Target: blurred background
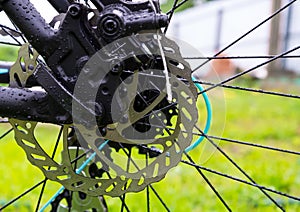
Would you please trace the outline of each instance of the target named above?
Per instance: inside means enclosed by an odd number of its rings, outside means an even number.
[[[170,29],[169,34],[186,41],[192,42],[193,46],[198,49],[204,56],[211,56],[241,36],[284,5],[290,0],[262,0],[258,1],[244,0],[223,0],[201,1],[194,0],[190,6],[191,8],[176,14]],[[287,9],[280,13],[273,19],[267,22],[233,46],[224,52],[219,56],[258,56],[275,55],[288,50],[298,44],[300,31],[297,22],[299,18],[300,5],[296,3],[292,5]],[[274,63],[263,69],[259,69],[251,74],[255,77],[260,78],[266,78],[268,74],[293,74],[300,74],[299,67],[300,61],[285,59],[281,59]],[[255,58],[254,60],[248,59],[244,60],[240,59],[225,61],[222,67],[216,62],[215,67],[219,73],[232,72],[237,69],[244,69],[252,68],[255,63],[264,60]],[[293,55],[299,55],[299,52],[293,52]],[[267,73],[266,71],[272,69],[272,72]]]

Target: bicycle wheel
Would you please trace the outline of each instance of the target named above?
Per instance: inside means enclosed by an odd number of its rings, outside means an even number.
[[[107,195],[99,197],[87,196],[82,192],[63,190],[60,184],[51,181],[27,161],[26,155],[13,140],[12,131],[25,130],[29,135],[33,133],[41,148],[57,161],[62,161],[65,156],[63,142],[72,141],[68,148],[68,156],[77,164],[74,169],[91,156],[75,160],[82,155],[90,144],[78,144],[77,137],[74,137],[74,129],[68,125],[60,126],[42,126],[14,120],[9,120],[15,124],[13,128],[3,119],[1,142],[2,151],[1,158],[1,185],[2,191],[1,210],[19,210],[23,211],[44,210],[43,206],[48,205],[45,209],[57,211],[64,210],[109,210],[114,211],[161,210],[174,211],[189,210],[218,211],[229,210],[299,210],[299,192],[297,188],[299,183],[297,170],[299,158],[298,115],[299,98],[297,85],[291,85],[292,78],[287,84],[281,79],[277,79],[275,86],[271,79],[265,82],[253,82],[242,77],[276,60],[296,60],[298,47],[294,47],[277,55],[262,56],[259,52],[253,56],[245,55],[219,56],[235,46],[239,47],[239,42],[254,34],[265,22],[270,21],[279,14],[283,14],[291,7],[300,4],[295,0],[289,2],[246,33],[241,32],[239,37],[213,56],[203,56],[184,42],[175,39],[183,58],[190,63],[191,69],[195,72],[201,68],[203,72],[209,68],[208,62],[227,60],[254,60],[253,66],[236,74],[231,75],[222,80],[211,77],[206,78],[195,75],[194,84],[205,86],[201,91],[197,91],[198,101],[197,106],[200,119],[196,121],[192,130],[193,137],[192,142],[202,138],[198,147],[189,146],[183,150],[192,150],[186,153],[182,150],[182,155],[176,167],[167,172],[165,177],[145,185],[144,189],[139,192],[123,192],[118,198]],[[141,165],[140,160],[147,165],[160,155],[159,150],[164,149],[154,144],[148,148],[136,149],[132,148],[132,144],[106,145],[101,150],[109,146],[106,151],[107,157],[117,164],[121,164],[133,172],[139,171],[135,164]],[[10,26],[0,25],[1,32],[11,37],[11,40],[4,39],[0,45],[18,45],[27,41],[22,39],[22,33]],[[179,17],[172,14],[188,2],[175,0],[167,13],[170,19],[170,27]],[[214,113],[209,113],[209,106],[202,98],[203,93],[209,96]],[[209,131],[205,130],[205,122],[212,117],[213,122]],[[223,95],[225,96],[227,106],[224,110]],[[172,123],[177,121],[173,119],[168,128],[175,128]],[[94,165],[90,163],[87,167],[92,169]],[[158,97],[153,90],[151,96]],[[227,127],[223,127],[225,118]],[[37,155],[35,159],[44,159]],[[260,85],[267,88],[260,90]],[[259,64],[260,59],[266,60]],[[150,129],[141,128],[146,132]],[[150,93],[143,93],[146,97]],[[172,108],[178,112],[179,108]],[[127,78],[130,82],[135,80]],[[82,184],[77,182],[78,187]],[[186,86],[187,82],[181,85]]]

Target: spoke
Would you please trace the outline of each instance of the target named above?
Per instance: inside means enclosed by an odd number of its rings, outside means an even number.
[[[218,136],[206,135],[206,138],[207,137],[211,139],[223,141],[238,144],[248,146],[265,149],[275,151],[289,154],[298,155],[300,156],[300,152],[291,150],[283,149],[275,147],[259,144],[256,143],[243,141],[234,139],[219,137]],[[144,125],[149,126],[153,126],[153,127],[162,129],[166,129],[160,126],[146,123],[144,123]],[[198,136],[205,136],[205,134],[193,132],[192,134]],[[167,131],[168,130],[175,130],[175,128],[167,127]],[[188,132],[184,130],[182,130],[182,133],[186,133],[187,134]]]
[[[158,117],[157,113],[154,113],[154,116],[158,119],[162,126],[160,126],[161,129],[165,129],[166,126],[161,119],[161,118]],[[141,94],[142,93],[138,92],[138,95],[147,106],[148,108],[149,104],[150,103],[147,103],[147,102]],[[154,82],[150,82],[153,87],[155,87],[156,90],[161,90],[154,84],[152,83]],[[154,98],[149,99],[149,102],[153,102],[151,101],[153,100],[158,97],[154,97]],[[153,113],[150,113],[148,114],[149,116],[153,114]],[[161,109],[157,109],[159,110],[155,110],[157,111],[161,111]],[[168,134],[171,135],[171,134],[168,130]]]
[[[75,158],[77,158],[79,155],[79,147],[77,144],[76,151],[76,153],[75,156],[76,154]],[[73,170],[76,171],[77,169],[77,162],[78,162],[76,159],[74,166]]]
[[[71,165],[72,164],[76,162],[85,156],[93,150],[91,149],[88,150],[80,155],[76,158],[71,161]],[[119,198],[124,206],[127,212],[128,212],[130,211],[127,205],[124,201],[122,197],[119,197]],[[112,178],[109,173],[107,173],[109,178],[112,179]],[[1,208],[0,210],[1,212]]]
[[[150,197],[149,186],[146,187],[146,191],[147,205],[147,212],[150,212]]]
[[[121,199],[122,207],[123,210],[123,205],[126,210],[128,212],[130,211],[125,201],[125,199],[123,195],[121,196],[119,196],[120,201]],[[109,172],[107,172],[107,174],[109,178],[109,179],[113,179],[112,178]],[[116,186],[114,182],[113,184],[114,188]]]
[[[206,137],[211,139],[223,141],[237,144],[249,146],[259,148],[275,151],[284,153],[296,155],[300,156],[300,152],[295,151],[291,150],[277,148],[275,147],[258,144],[254,143],[237,140],[228,138],[224,138],[216,136],[209,135],[205,135],[201,133],[195,133],[194,131],[193,135],[200,136],[206,136]],[[183,131],[183,133],[188,133],[185,131]],[[171,127],[170,129],[172,129]]]
[[[195,162],[193,161],[189,161],[181,160],[181,163],[183,163],[194,167],[195,168],[210,172],[220,176],[222,176],[232,180],[246,184],[251,186],[257,188],[267,191],[295,200],[300,201],[300,198],[278,191],[275,190],[264,186],[259,185],[255,183],[246,181],[239,178],[222,173],[205,167],[195,164]],[[161,154],[161,152],[157,149],[151,149],[147,147],[143,146],[140,146],[149,152],[151,152],[155,154]],[[190,157],[188,154],[187,157]]]
[[[125,204],[125,199],[124,201],[123,196],[119,196],[120,201],[121,199],[122,204],[124,204],[124,206],[127,212],[131,212],[130,211],[126,203]],[[110,180],[111,179],[113,178],[111,176],[110,173],[107,172],[107,174]],[[114,182],[113,184],[114,188],[116,186]]]
[[[10,32],[12,35],[15,34],[14,36],[20,36],[23,34],[21,32],[15,29],[13,29],[9,27],[2,24],[0,24],[0,28],[10,31]],[[14,26],[15,26],[13,22],[12,22]],[[1,30],[0,33],[1,35]],[[6,31],[5,33],[7,33]]]
[[[205,171],[221,176],[238,182],[249,185],[253,187],[260,188],[260,189],[268,191],[288,198],[291,199],[298,201],[300,201],[300,198],[278,191],[275,190],[270,188],[246,181],[239,178],[234,177],[217,171],[204,167],[188,161],[182,160],[181,159],[181,163],[183,163],[193,167],[196,167]]]
[[[13,128],[10,129],[0,136],[0,141],[2,139],[6,136],[11,132],[13,131]]]
[[[127,212],[131,212],[130,211],[125,201],[126,200],[121,197],[118,198],[121,200],[122,204],[122,206],[123,204]]]
[[[161,128],[161,125],[160,127],[161,129],[165,129],[170,136],[172,134],[168,128],[165,128],[166,126],[163,122],[158,116],[155,112],[157,111],[161,111],[164,109],[162,108],[154,111],[152,112],[154,112],[154,116],[158,119],[161,124],[162,124],[163,128]],[[150,82],[152,86],[154,86],[156,90],[161,90],[154,84],[152,83],[154,82]],[[143,100],[145,104],[147,104],[148,107],[150,105],[145,101],[143,97],[141,97]],[[149,113],[148,116],[149,116],[153,113]],[[177,101],[176,104],[177,106]],[[144,117],[146,117],[145,115]],[[140,96],[140,93],[139,94]]]
[[[150,212],[150,199],[149,186],[147,186],[146,189],[146,194],[147,208],[147,212]],[[146,166],[150,165],[148,163],[148,153],[147,151],[145,156],[146,158]]]
[[[166,13],[168,15],[170,15],[172,13],[173,9],[174,11],[189,1],[190,0],[183,0],[183,1],[176,5],[176,6]]]
[[[206,182],[213,191],[218,198],[222,203],[228,211],[232,211],[231,209],[222,197],[218,192],[216,189],[204,174],[199,167],[195,166],[194,166],[198,172]],[[190,163],[195,164],[195,163],[191,157],[192,156],[188,155],[185,151],[186,158],[187,157],[190,162]]]
[[[176,9],[176,6],[178,2],[178,0],[174,0],[173,5],[171,11],[169,11],[169,16],[168,21],[169,19],[169,24],[165,27],[164,32],[165,35],[168,29],[168,27],[173,16]]]
[[[189,161],[181,160],[181,163],[183,163],[203,170],[206,171],[213,173],[217,175],[222,176],[235,181],[243,183],[249,185],[253,187],[259,188],[273,193],[295,200],[300,201],[300,197],[296,197],[279,191],[263,186],[259,185],[258,184],[246,181],[239,178],[222,173],[196,164],[195,163],[194,161]],[[161,154],[161,152],[160,151],[155,149],[151,149],[147,147],[143,146],[140,147],[142,147],[149,152],[151,152],[155,154]]]
[[[70,191],[70,193],[71,199],[70,204],[68,208],[68,211],[71,212],[72,205],[72,201],[74,192],[72,191]],[[75,158],[77,158],[79,154],[79,146],[77,145],[76,149],[76,153]],[[76,161],[74,165],[74,167],[73,171],[76,172],[77,168],[77,162],[79,161]]]
[[[203,131],[196,126],[195,127],[199,131],[220,153],[231,163],[249,180],[254,184],[257,184],[241,167],[230,157],[210,138],[205,134],[204,135]],[[277,206],[280,210],[285,211],[283,207],[280,205],[264,190],[260,188],[259,188],[262,193]]]
[[[279,92],[271,91],[260,89],[247,88],[239,86],[229,85],[223,84],[219,85],[219,83],[215,83],[204,81],[199,80],[195,80],[192,82],[205,85],[209,85],[217,87],[222,87],[230,89],[253,92],[258,93],[272,95],[284,97],[300,99],[300,97],[299,95],[289,94]],[[178,103],[173,103],[171,104],[166,106],[166,107],[159,109],[159,110],[166,109],[170,108],[170,107],[178,105],[176,104]],[[189,82],[185,79],[182,79],[183,82]],[[202,94],[202,92],[200,93],[198,93],[198,95]],[[151,115],[147,115],[145,117],[149,116]],[[155,110],[155,111],[159,111],[157,110]]]
[[[71,161],[71,165],[72,164],[76,162],[85,156],[93,150],[91,149],[88,150],[80,155],[76,158]]]
[[[7,30],[4,28],[2,28],[2,31],[11,37],[17,44],[22,45],[12,34],[12,33]]]
[[[0,208],[0,212],[1,211],[15,202],[30,192],[39,186],[44,183],[45,180],[43,180],[41,181],[24,192],[18,196],[7,203]]]
[[[130,151],[125,149],[125,147],[121,144],[123,143],[118,143],[121,148],[128,158],[128,159],[135,167],[139,172],[140,170],[140,168],[139,167],[131,157],[130,155]]]
[[[130,166],[131,154],[131,150],[129,150],[129,155],[127,161],[127,166],[126,169],[128,173]],[[124,205],[126,197],[126,193],[124,193],[123,196],[123,200],[121,208],[121,212],[125,211],[124,210],[125,205]],[[125,189],[127,186],[127,182],[125,185]]]
[[[263,145],[249,142],[243,141],[227,138],[217,137],[219,136],[206,135],[206,137],[210,138],[211,139],[223,141],[227,142],[232,143],[249,146],[259,148],[275,151],[284,153],[296,155],[300,156],[300,152],[291,150],[283,149],[270,146]],[[193,133],[193,135],[202,136],[204,136],[202,133]],[[186,133],[188,132],[184,131],[182,132]]]
[[[163,199],[162,199],[158,193],[151,184],[149,186],[154,193],[156,197],[160,200],[161,203],[167,211],[170,211]],[[120,147],[121,147],[123,151],[127,156],[128,158],[129,156],[128,150],[127,152],[126,150],[121,143],[118,143]],[[140,170],[140,169],[133,159],[131,157],[129,158],[132,163],[139,172]]]
[[[161,110],[166,109],[170,107],[178,105],[176,104],[178,103],[173,104],[173,103],[170,105],[168,105],[165,107],[155,110],[151,111],[153,112],[155,117],[159,120],[162,125],[161,127],[160,125],[159,127],[162,129],[165,129],[162,126],[163,126],[165,126],[165,125],[161,119],[160,119],[156,113],[158,111],[163,111]],[[153,100],[158,97],[156,97],[149,99],[149,102],[151,103],[147,103],[147,102],[141,94],[140,92],[136,92],[136,93],[142,100],[147,106],[147,107],[151,104],[152,100]],[[155,77],[160,77],[164,78],[166,76],[159,75],[143,74],[141,75]],[[152,86],[156,88],[157,91],[161,90],[154,84],[152,83],[154,82],[150,82]],[[143,118],[144,118],[152,116],[152,113],[147,114],[149,115],[144,115]],[[170,132],[169,133],[168,131],[169,135],[171,135]],[[130,72],[128,73],[132,73],[134,72]]]
[[[158,193],[151,184],[149,186],[151,190],[152,190],[155,195],[159,200],[164,207],[166,211],[170,212],[170,210],[167,206],[163,199],[162,199]]]
[[[45,178],[43,183],[42,188],[40,192],[40,193],[36,207],[35,211],[38,212],[39,207],[43,196],[45,187],[48,179],[46,178]]]
[[[38,200],[37,204],[36,209],[35,211],[37,212],[39,208],[44,192],[45,187],[48,179],[46,178],[45,177],[42,187]],[[63,127],[61,126],[57,139],[55,144],[54,149],[51,156],[51,159],[54,159],[55,155],[57,151],[58,145],[63,131]],[[48,170],[50,170],[50,167],[48,167]]]
[[[266,56],[219,56],[207,57],[203,56],[195,57],[183,57],[183,59],[190,60],[201,60],[205,59],[212,60],[216,60],[233,59],[270,59],[276,57],[276,55],[270,55]],[[300,55],[286,55],[281,57],[279,58],[300,58]]]
[[[274,147],[264,145],[253,143],[237,140],[225,138],[223,138],[215,136],[211,136],[207,135],[207,137],[213,139],[228,142],[243,145],[250,146],[254,147],[259,148],[270,150],[284,153],[296,155],[300,156],[300,152],[290,150],[282,149]],[[200,135],[199,133],[198,135]]]
[[[291,98],[300,99],[300,95],[288,94],[279,92],[271,91],[260,89],[249,88],[237,86],[232,85],[228,85],[223,84],[218,86],[219,87],[224,87],[224,88],[237,90],[251,92],[263,94],[278,96],[283,97]],[[202,84],[206,85],[215,86],[218,84],[204,81],[200,81],[198,80],[192,82]]]
[[[300,152],[291,150],[283,149],[275,147],[259,144],[256,143],[243,141],[234,139],[219,137],[218,136],[206,135],[206,137],[211,138],[209,139],[219,140],[227,142],[234,143],[242,145],[250,146],[254,147],[259,148],[270,150],[284,153],[298,155],[300,156]],[[151,126],[153,127],[162,129],[167,131],[169,134],[170,136],[170,130],[174,132],[175,128],[169,127],[164,127],[157,125],[146,123],[143,124],[146,126]],[[201,133],[192,132],[193,135],[200,136],[205,136],[205,135]],[[188,133],[187,131],[183,130],[182,129],[182,133]]]
[[[221,86],[242,76],[255,70],[260,67],[265,65],[281,57],[299,49],[300,49],[300,46],[298,46],[294,48],[279,55],[258,65],[254,67],[244,71],[226,79],[226,80],[221,81],[221,82],[214,85],[200,92],[198,92],[198,96],[199,95],[215,88]]]
[[[22,46],[20,44],[8,42],[0,41],[0,44],[6,45],[17,46]]]
[[[213,86],[219,87],[223,87],[225,88],[238,90],[252,92],[258,93],[271,95],[285,97],[291,98],[300,99],[300,95],[290,94],[283,93],[279,92],[265,90],[261,89],[247,88],[239,86],[229,85],[223,84],[219,85],[216,83],[209,82],[200,80],[195,80],[192,82],[196,83]],[[169,105],[160,109],[159,110],[167,109],[177,105],[177,103],[173,103]],[[150,75],[148,76],[155,77],[162,77],[164,76],[154,75]],[[182,82],[187,82],[189,81],[185,79],[181,79]],[[145,74],[141,73],[141,75],[143,75],[147,76],[149,74]],[[149,115],[145,115],[145,117],[149,117],[151,115],[147,114]],[[198,93],[199,96],[202,93]],[[154,112],[158,111],[158,110],[154,110]],[[188,100],[188,99],[189,98],[185,99]],[[292,55],[291,57],[293,57]]]
[[[300,156],[300,152],[291,150],[283,149],[275,147],[259,144],[256,143],[243,141],[234,139],[219,137],[218,136],[206,135],[206,138],[207,137],[211,139],[223,141],[231,143],[233,143],[248,146],[264,149],[275,151],[283,153],[291,154]],[[205,134],[193,132],[192,134],[198,136],[205,136]],[[153,125],[151,125],[157,128],[165,129],[166,128],[161,128],[161,126]],[[167,129],[170,130],[175,130],[175,128],[168,127]],[[184,133],[188,133],[188,132],[183,130],[182,132]],[[144,125],[149,125],[151,124],[144,123],[146,124]]]
[[[25,44],[27,42],[25,37],[24,37],[23,33],[21,33],[16,25],[12,20],[10,17],[9,18],[15,29],[14,31],[19,34],[19,35],[22,39]]]
[[[234,45],[247,36],[260,27],[270,20],[275,16],[277,15],[286,9],[298,0],[292,0],[283,7],[280,9],[276,11],[267,18],[251,29],[247,32],[231,43],[225,47],[213,56],[215,57],[219,55]],[[212,60],[210,59],[208,59],[193,70],[193,72],[197,70],[206,64],[210,61]]]

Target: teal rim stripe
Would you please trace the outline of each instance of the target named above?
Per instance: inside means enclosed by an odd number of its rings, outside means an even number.
[[[62,191],[63,193],[64,187],[63,185],[50,199],[39,211],[39,212],[43,212],[51,203],[58,195],[59,197],[59,195]],[[76,174],[78,174],[83,171],[83,170],[89,163],[90,162],[93,160],[96,155],[96,152],[94,152],[77,170],[76,168]],[[106,140],[99,146],[98,150],[102,150],[109,141],[110,140]]]
[[[0,74],[5,74],[9,72],[9,69],[4,68],[0,68]]]
[[[212,116],[212,109],[210,101],[206,92],[202,93],[202,95],[205,102],[207,114],[206,124],[205,125],[204,134],[207,134],[211,126]],[[194,149],[204,140],[205,136],[200,136],[195,142],[185,149],[185,152],[188,152]],[[204,89],[201,84],[197,83],[195,83],[196,87],[198,88],[201,93]],[[192,79],[193,81],[197,81],[196,80],[193,76]]]

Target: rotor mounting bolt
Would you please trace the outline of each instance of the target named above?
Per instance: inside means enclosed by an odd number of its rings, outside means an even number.
[[[103,128],[99,128],[99,131],[96,132],[101,134],[98,134],[98,136],[106,136],[107,132],[107,130],[104,126]]]
[[[119,90],[119,94],[121,98],[126,97],[128,92],[126,87],[124,86],[122,86]]]
[[[122,17],[119,16],[119,15],[112,13],[108,13],[110,14],[106,14],[101,17],[98,23],[98,29],[101,34],[104,38],[109,39],[109,40],[118,38],[122,33],[122,32],[124,29]]]
[[[95,102],[95,109],[94,107],[96,115],[98,119],[103,117],[104,113],[103,107],[101,103]]]
[[[111,70],[113,74],[117,74],[121,72],[123,69],[123,65],[121,63],[117,63],[112,69],[113,70]]]
[[[111,19],[106,20],[103,24],[103,27],[104,25],[106,31],[110,33],[113,33],[117,31],[118,29],[118,24],[115,20]]]
[[[80,14],[81,9],[79,5],[71,5],[69,8],[69,12],[71,16],[76,17]]]
[[[127,114],[126,114],[120,119],[120,123],[124,123],[123,124],[127,123],[129,119]]]

